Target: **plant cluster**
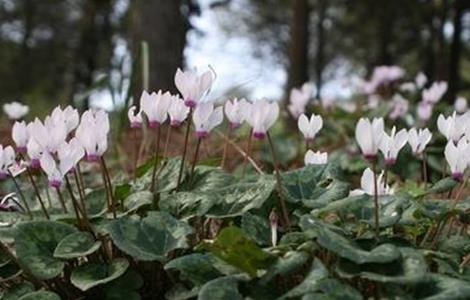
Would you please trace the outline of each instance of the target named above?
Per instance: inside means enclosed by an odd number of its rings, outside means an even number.
[[[380,67],[360,88],[368,97],[368,104],[362,107],[360,100],[347,103],[324,102],[311,105],[311,86],[293,90],[286,111],[296,118],[301,142],[294,142],[286,134],[295,135],[277,121],[281,111],[278,103],[265,100],[232,99],[221,106],[205,99],[215,78],[211,72],[177,71],[174,79],[181,96],[162,91],[142,93],[139,106],[128,109],[129,124],[135,138],[127,141],[135,146],[131,172],[109,165],[108,137],[112,127],[108,113],[101,110],[89,110],[80,114],[74,107],[56,108],[44,120],[20,121],[29,110],[18,103],[9,105],[4,110],[15,122],[12,127],[13,146],[0,147],[0,175],[5,193],[0,203],[0,299],[306,299],[470,299],[469,239],[468,232],[470,200],[466,190],[466,170],[470,162],[470,113],[459,98],[456,111],[448,114],[439,102],[446,89],[446,83],[431,83],[427,89],[422,73],[414,81],[404,82],[405,71],[398,67]],[[201,144],[212,138],[214,132],[223,139],[222,159],[215,161],[199,160]],[[182,131],[184,138],[180,156],[169,157],[167,149],[175,131]],[[237,171],[229,172],[226,166],[232,146],[242,155]],[[224,122],[227,118],[225,135],[217,129]],[[151,147],[150,157],[144,156],[149,142]],[[238,139],[247,140],[243,147],[236,145]],[[192,138],[197,142],[193,150],[189,145]],[[304,166],[295,168],[301,156]],[[248,133],[241,128],[248,123]]]

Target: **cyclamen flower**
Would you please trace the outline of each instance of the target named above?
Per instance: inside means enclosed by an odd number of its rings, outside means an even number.
[[[207,103],[200,103],[195,110],[193,114],[193,122],[195,126],[196,133],[199,138],[204,138],[208,137],[210,131],[214,128],[222,123],[223,119],[223,107],[218,107],[214,109],[214,104],[205,102]]]
[[[439,82],[434,82],[431,87],[425,90],[423,90],[422,95],[422,101],[428,103],[435,104],[440,101],[440,100],[447,90],[448,86],[447,82],[441,81]]]
[[[305,109],[311,97],[314,90],[313,84],[306,82],[308,83],[304,83],[300,89],[294,88],[291,90],[289,99],[290,103],[288,106],[288,110],[294,118],[298,118],[301,114],[305,113]]]
[[[455,111],[452,115],[446,118],[441,114],[439,116],[437,122],[437,126],[441,134],[445,136],[447,140],[451,140],[455,143],[458,142],[465,132],[466,124],[468,122],[464,122],[463,116],[457,116]]]
[[[464,173],[470,161],[469,153],[470,149],[469,145],[466,140],[463,138],[458,141],[457,146],[453,141],[449,141],[446,146],[444,151],[445,157],[449,165],[451,172],[452,177],[458,181],[462,181]]]
[[[78,110],[73,108],[72,106],[67,106],[63,111],[59,105],[51,113],[50,117],[46,118],[45,123],[51,122],[51,126],[56,126],[61,124],[65,124],[66,130],[67,135],[74,130],[78,126],[79,122],[79,115]]]
[[[44,151],[44,149],[38,144],[34,138],[30,138],[27,144],[27,152],[28,156],[30,159],[30,167],[33,169],[39,169],[40,167],[40,158],[41,158]]]
[[[305,155],[304,160],[305,165],[319,165],[326,164],[328,160],[328,153],[325,152],[321,153],[320,151],[314,152],[312,150],[308,150]]]
[[[468,109],[467,99],[463,97],[458,97],[455,102],[454,105],[455,110],[459,113],[461,114],[466,112]]]
[[[433,110],[433,105],[434,104],[422,101],[417,105],[417,118],[423,121],[427,121],[431,118]]]
[[[183,71],[178,68],[174,78],[175,84],[182,96],[186,106],[193,108],[197,106],[201,99],[209,90],[212,84],[213,80],[213,76],[211,71],[207,71],[199,76],[196,70],[192,71],[191,70]]]
[[[252,133],[254,137],[258,139],[262,139],[266,136],[267,132],[277,120],[279,113],[279,108],[278,104],[274,102],[270,102],[265,99],[263,99],[254,102],[251,106],[250,112],[247,115],[246,121],[252,128]]]
[[[427,145],[431,140],[432,136],[432,134],[427,128],[418,130],[415,128],[413,128],[408,131],[408,142],[412,150],[413,154],[419,157],[424,151]]]
[[[41,167],[46,174],[48,178],[49,187],[59,188],[62,183],[63,179],[69,171],[73,170],[76,164],[82,159],[84,155],[84,151],[77,139],[73,138],[69,143],[64,143],[59,150],[58,153],[59,162],[57,164],[52,156],[48,153],[44,153],[40,160]]]
[[[28,140],[29,140],[29,134],[27,128],[26,122],[24,121],[20,122],[16,121],[12,128],[12,138],[15,143],[18,152],[21,153],[26,153]]]
[[[422,89],[424,87],[428,80],[426,75],[422,72],[419,72],[415,78],[415,83],[418,89]]]
[[[157,128],[166,121],[169,108],[171,104],[171,93],[167,92],[163,94],[161,90],[159,90],[158,93],[153,92],[149,94],[145,91],[143,91],[140,101],[141,109],[146,115],[148,119],[150,128]]]
[[[143,120],[142,119],[142,111],[139,111],[136,115],[135,110],[136,112],[136,106],[133,106],[129,108],[128,113],[128,118],[130,123],[130,127],[134,129],[137,128],[141,128]]]
[[[313,141],[316,135],[321,129],[323,125],[323,120],[321,116],[313,114],[311,116],[309,120],[305,114],[301,114],[298,120],[298,127],[304,136],[304,138],[308,141]]]
[[[383,136],[379,145],[379,150],[383,153],[386,165],[391,165],[395,164],[399,151],[406,145],[408,138],[408,134],[405,128],[401,130],[395,134],[396,130],[395,125],[392,129],[390,136],[385,132],[383,132]]]
[[[51,117],[46,118],[44,125],[37,117],[34,122],[29,123],[27,127],[28,131],[30,137],[35,139],[36,142],[45,150],[52,154],[57,152],[58,147],[66,140],[67,134],[67,130],[66,126],[64,122],[56,122]]]
[[[408,110],[409,106],[409,101],[404,98],[400,95],[397,94],[393,96],[392,103],[392,110],[389,115],[390,120],[396,120],[397,118],[405,116]]]
[[[186,106],[184,102],[180,97],[176,95],[172,95],[171,98],[171,104],[168,110],[168,113],[170,117],[170,125],[173,127],[179,127],[186,119],[189,113],[190,109],[190,108]]]
[[[246,116],[250,109],[250,104],[243,98],[239,100],[235,97],[232,101],[228,100],[225,104],[224,108],[226,117],[229,121],[230,125],[232,129],[239,127],[243,122],[245,120]]]
[[[365,94],[371,94],[375,92],[378,87],[389,84],[400,79],[405,75],[405,71],[401,67],[395,66],[379,66],[374,68],[370,81],[364,82],[362,88]]]
[[[361,188],[354,190],[349,194],[352,196],[365,194],[370,195],[374,195],[374,175],[373,171],[369,168],[365,169],[361,178]],[[381,196],[382,195],[387,195],[395,193],[390,187],[383,182],[384,171],[380,173],[377,177],[377,195]]]
[[[14,101],[14,102],[3,104],[3,109],[5,113],[10,120],[18,120],[24,117],[29,111],[29,107],[18,102]]]
[[[108,144],[107,141],[107,136],[109,132],[109,118],[107,113],[101,110],[97,111],[87,110],[89,111],[84,112],[80,123],[76,130],[75,136],[78,140],[85,151],[87,161],[97,161],[104,153],[107,149]]]
[[[2,147],[4,146],[0,145],[0,179],[2,179],[6,178],[9,174],[9,167],[13,165],[15,162],[15,158],[16,156],[14,150],[11,146],[8,146],[4,148]]]
[[[370,119],[362,118],[357,123],[355,132],[356,140],[365,158],[369,160],[373,160],[376,159],[378,148],[380,144],[383,137],[384,123],[383,118],[374,118],[371,124]]]

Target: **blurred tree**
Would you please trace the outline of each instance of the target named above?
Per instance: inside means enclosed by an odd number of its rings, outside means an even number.
[[[174,84],[174,75],[177,68],[182,67],[184,62],[183,55],[186,44],[186,33],[191,27],[189,21],[189,17],[193,14],[199,13],[199,7],[196,0],[137,0],[131,2],[132,26],[131,24],[133,49],[134,57],[138,53],[141,41],[145,40],[149,46],[149,90],[156,90],[161,89],[176,92]],[[135,87],[138,89],[133,93],[136,101],[140,95],[140,87]]]

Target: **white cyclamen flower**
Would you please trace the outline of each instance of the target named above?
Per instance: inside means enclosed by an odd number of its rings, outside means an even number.
[[[198,75],[196,70],[191,70],[183,71],[178,68],[174,78],[175,84],[182,96],[186,106],[193,108],[197,106],[201,99],[209,90],[212,84],[213,80],[213,76],[211,71],[207,71],[201,75]]]
[[[354,190],[350,193],[351,196],[358,195],[366,194],[370,195],[374,195],[374,175],[373,171],[369,168],[365,169],[361,178],[361,188]],[[377,177],[377,195],[384,195],[393,194],[393,190],[387,185],[383,182],[384,171],[380,173]]]
[[[243,98],[239,100],[235,97],[232,101],[228,100],[225,104],[224,108],[226,116],[232,129],[239,127],[244,121],[250,109],[250,104]]]
[[[196,108],[193,114],[193,122],[195,126],[196,133],[199,138],[204,138],[208,137],[210,131],[214,128],[219,125],[223,122],[223,108],[221,107],[214,108],[214,104],[207,102],[205,103],[200,103]]]
[[[170,125],[173,127],[179,127],[186,119],[189,113],[190,109],[190,108],[185,105],[184,100],[183,100],[177,95],[172,95],[171,98],[171,104],[168,110],[168,113],[170,117]]]
[[[383,135],[384,127],[384,123],[383,118],[374,118],[372,122],[366,118],[361,118],[357,123],[355,132],[356,140],[365,158],[369,160],[373,160],[377,157],[378,148],[381,142]]]
[[[392,110],[389,115],[390,120],[396,120],[397,118],[405,116],[408,110],[409,106],[409,102],[399,94],[397,94],[393,96],[392,103]]]
[[[458,97],[455,101],[454,106],[455,110],[459,113],[461,114],[466,112],[468,110],[468,106],[467,99],[463,97]]]
[[[4,148],[2,147],[4,146],[0,145],[0,179],[2,179],[6,178],[9,174],[9,167],[13,165],[15,162],[15,158],[16,156],[14,150],[11,146],[8,146]]]
[[[12,128],[12,138],[15,143],[18,152],[21,153],[26,153],[28,140],[29,140],[29,134],[27,128],[26,122],[24,121],[20,122],[16,121]]]
[[[313,141],[316,135],[321,129],[323,125],[323,120],[321,116],[313,114],[311,116],[309,120],[305,114],[301,114],[298,120],[298,127],[307,141]]]
[[[433,107],[434,107],[432,103],[422,101],[418,103],[417,108],[417,115],[418,119],[423,121],[427,121],[431,118],[433,111]]]
[[[445,136],[447,140],[450,140],[456,143],[458,142],[465,132],[467,122],[463,116],[457,116],[455,111],[452,115],[446,118],[441,114],[439,116],[437,122],[437,126],[441,134]]]
[[[56,153],[59,146],[66,140],[67,134],[67,130],[66,126],[64,122],[55,122],[49,115],[46,119],[44,124],[37,118],[32,122],[27,125],[27,127],[30,138],[34,138],[37,143],[45,150],[52,154]]]
[[[445,157],[449,165],[451,172],[452,177],[458,181],[462,181],[464,173],[470,161],[470,149],[469,145],[466,140],[463,138],[458,141],[457,145],[452,141],[448,141],[444,151]]]
[[[30,159],[30,167],[33,169],[39,169],[40,167],[40,159],[45,149],[41,147],[39,143],[38,144],[34,138],[30,138],[27,144],[27,153]]]
[[[313,150],[308,150],[305,155],[304,160],[305,165],[319,165],[326,164],[328,160],[328,153],[324,152],[323,153],[319,151],[315,152],[311,151]]]
[[[29,107],[18,102],[14,101],[14,102],[3,104],[3,109],[5,113],[10,120],[18,120],[24,117],[29,111]]]
[[[379,147],[380,151],[383,153],[386,165],[391,165],[395,164],[399,151],[405,146],[408,140],[408,134],[406,129],[403,129],[396,133],[396,128],[395,125],[392,129],[390,136],[385,132],[383,132],[383,136],[380,142]]]
[[[293,88],[290,93],[288,109],[291,114],[294,118],[298,118],[301,114],[305,113],[306,107],[312,96],[314,89],[314,84],[308,83],[304,83],[300,89]]]
[[[251,106],[250,112],[247,114],[246,119],[247,123],[252,127],[252,133],[254,137],[258,139],[262,139],[266,136],[267,132],[277,120],[279,113],[279,108],[278,104],[274,102],[270,102],[266,99],[262,99],[254,102]]]
[[[140,111],[137,113],[135,113],[136,109],[137,109],[136,106],[133,106],[129,108],[128,113],[128,118],[130,123],[130,127],[134,129],[137,128],[141,128],[143,120],[142,119],[142,111]]]
[[[51,155],[47,152],[42,155],[40,162],[41,167],[46,174],[48,178],[49,187],[59,188],[64,178],[68,172],[72,171],[78,162],[82,159],[84,155],[84,151],[79,142],[75,137],[68,143],[64,142],[61,146],[58,151],[58,156],[59,162],[57,163]]]
[[[107,113],[101,110],[95,111],[89,110],[83,113],[81,121],[76,131],[75,135],[78,140],[85,151],[87,161],[97,161],[104,153],[107,149],[108,145],[107,140],[107,136],[109,132],[109,118]]]
[[[427,82],[428,81],[427,77],[423,72],[419,72],[415,78],[415,82],[416,86],[420,89],[422,89]]]
[[[412,150],[413,154],[419,157],[424,151],[427,145],[431,140],[432,136],[432,134],[427,128],[418,130],[415,128],[413,128],[408,131],[408,142]]]
[[[63,111],[60,106],[57,106],[52,112],[50,116],[50,120],[51,124],[57,125],[63,123],[65,124],[67,134],[68,134],[74,130],[78,126],[79,122],[79,115],[78,110],[73,108],[72,106],[67,106]]]
[[[163,93],[160,89],[157,93],[153,92],[149,94],[145,91],[143,91],[140,101],[141,109],[146,115],[148,119],[150,128],[157,128],[166,121],[172,98],[170,92]]]
[[[422,101],[428,103],[435,104],[440,101],[440,100],[443,96],[447,90],[448,86],[447,82],[441,81],[439,82],[434,82],[431,87],[425,90],[423,90],[422,95]]]

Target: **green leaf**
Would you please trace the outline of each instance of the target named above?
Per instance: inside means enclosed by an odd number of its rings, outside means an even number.
[[[167,211],[176,216],[187,218],[195,216],[203,216],[215,218],[219,218],[239,216],[248,211],[262,207],[264,203],[268,200],[273,191],[275,186],[275,182],[273,176],[260,176],[256,181],[236,183],[226,187],[202,192],[181,192],[168,195],[162,195],[159,204],[160,209]]]
[[[114,280],[105,285],[105,300],[137,300],[142,299],[137,291],[142,287],[144,283],[141,275],[135,271],[129,269],[125,274]]]
[[[101,189],[94,190],[86,194],[84,198],[84,202],[89,219],[90,218],[95,218],[101,216],[105,214],[107,210],[106,191],[104,188],[99,188]]]
[[[15,239],[15,246],[18,258],[21,264],[25,266],[32,274],[40,279],[50,279],[55,277],[62,272],[64,265],[63,261],[53,256],[55,250],[58,244],[67,236],[78,231],[74,227],[63,223],[50,221],[32,221],[22,223],[17,225]]]
[[[248,213],[243,214],[241,222],[241,227],[244,232],[253,240],[258,244],[262,246],[266,246],[271,245],[271,231],[268,219],[268,217],[264,218],[247,212]]]
[[[321,226],[321,223],[316,224],[314,219],[309,219],[311,224],[312,227],[316,229],[317,233],[317,243],[341,257],[346,258],[358,264],[369,263],[385,263],[392,262],[400,258],[401,254],[397,247],[391,244],[383,244],[370,250],[370,251],[362,249],[357,243],[330,229],[324,226]],[[309,221],[305,221],[306,217],[302,222],[304,223]]]
[[[126,259],[120,258],[116,259],[109,265],[94,263],[89,263],[82,265],[78,267],[73,270],[70,279],[71,283],[82,291],[86,291],[96,286],[104,284],[110,282],[124,274],[129,266],[129,262]]]
[[[162,163],[157,171],[156,181],[154,193],[168,192],[173,190],[176,188],[179,172],[181,162],[181,158],[177,157],[173,157]],[[152,176],[153,170],[153,160],[146,163],[150,165],[147,169],[146,167],[145,173],[136,180],[132,185],[132,191],[135,192],[140,191],[149,190],[151,183]]]
[[[351,278],[357,276],[374,281],[386,283],[411,284],[422,282],[428,273],[427,265],[423,255],[413,248],[402,248],[399,249],[402,255],[401,259],[397,261],[386,263],[368,263],[359,265],[344,259],[340,260],[337,269],[339,275],[346,278]]]
[[[20,298],[22,296],[34,291],[34,286],[31,282],[24,281],[15,285],[6,292],[0,299],[5,300],[16,300]]]
[[[232,175],[219,168],[203,166],[198,165],[195,169],[195,171],[191,182],[184,182],[181,191],[203,192],[226,187],[233,183],[236,179]]]
[[[218,278],[208,282],[200,289],[198,296],[198,300],[242,300],[244,299],[242,295],[238,290],[238,282],[234,277],[228,276],[226,277]]]
[[[56,248],[54,252],[54,257],[58,258],[67,259],[72,259],[86,256],[98,250],[101,245],[101,241],[95,241],[93,237],[90,233],[84,232],[77,232],[69,235],[60,241]]]
[[[408,293],[415,299],[437,300],[460,299],[470,299],[470,287],[467,281],[456,279],[441,275],[435,274],[428,274],[427,279],[413,288],[412,293]]]
[[[55,293],[48,291],[35,291],[37,292],[32,292],[22,296],[19,300],[61,300],[61,298]]]
[[[170,300],[181,300],[194,299],[198,294],[200,288],[199,287],[195,287],[190,290],[189,290],[184,286],[181,284],[175,284],[165,295],[165,299]]]
[[[443,193],[447,192],[451,190],[459,183],[450,177],[445,177],[447,178],[442,179],[435,183],[428,190],[427,189],[423,195],[442,193]]]
[[[210,254],[206,254],[194,253],[188,255],[177,258],[169,262],[165,266],[165,270],[171,269],[175,269],[180,272],[180,277],[184,280],[186,279],[190,281],[195,285],[201,285],[222,275],[214,266],[214,257]]]
[[[154,195],[149,191],[140,191],[131,194],[127,197],[125,198],[124,203],[125,208],[127,213],[135,211],[144,206],[153,204]]]
[[[257,246],[253,241],[246,237],[244,233],[240,228],[234,226],[230,226],[223,229],[212,243],[203,242],[199,247],[208,250],[221,259],[247,273],[252,277],[257,276],[257,270],[267,269],[275,258]]]
[[[157,260],[161,262],[165,262],[167,253],[172,250],[187,247],[186,236],[192,233],[192,228],[186,223],[176,219],[166,212],[150,211],[146,217],[142,218],[125,216],[110,223],[108,227],[111,237],[114,243],[120,250],[137,259],[146,261]]]
[[[273,279],[277,275],[287,276],[301,269],[308,260],[310,256],[306,252],[298,251],[290,251],[286,253],[285,252],[284,256],[279,258],[267,271],[265,275],[261,279],[261,283],[265,284]]]

